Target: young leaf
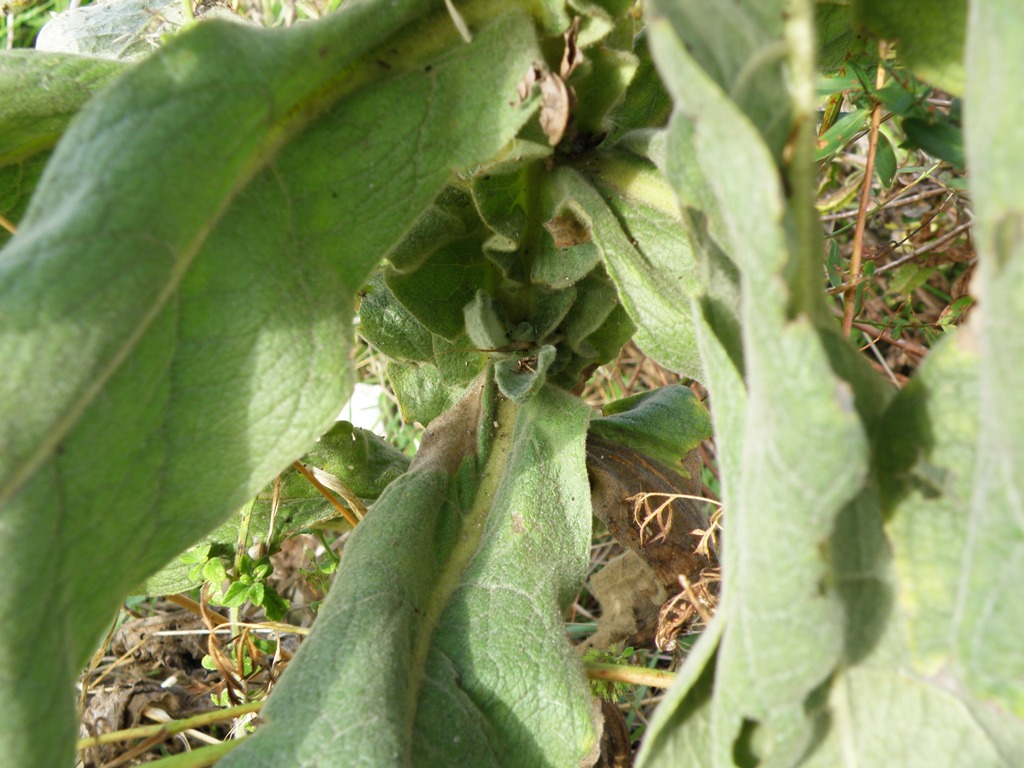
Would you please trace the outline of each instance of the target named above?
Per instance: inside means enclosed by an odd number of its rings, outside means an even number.
[[[495,363],[495,381],[502,394],[518,404],[523,404],[535,395],[541,388],[547,379],[547,372],[556,358],[556,351],[553,346],[545,345],[535,351],[518,358],[513,358]]]
[[[497,283],[496,268],[485,256],[482,250],[485,235],[479,231],[444,244],[428,255],[420,267],[414,271],[404,272],[388,269],[385,274],[387,283],[393,294],[416,319],[422,325],[431,332],[451,340],[457,338],[466,328],[461,312],[480,288]],[[495,344],[479,346],[500,346]]]
[[[565,639],[561,612],[574,595],[585,572],[591,522],[584,453],[588,409],[579,401],[548,387],[520,408],[506,400],[492,412],[479,389],[429,428],[411,470],[389,488],[352,535],[315,627],[263,710],[266,724],[221,764],[226,767],[317,766],[329,752],[332,762],[345,765],[500,766],[578,765],[596,740],[590,692],[579,659]],[[478,429],[491,448],[477,455]]]
[[[509,335],[507,326],[503,318],[499,316],[500,310],[490,295],[485,290],[477,290],[464,307],[464,324],[465,330],[471,342],[480,349],[498,349],[508,344],[511,340]]]
[[[700,367],[689,313],[691,290],[696,288],[691,246],[679,216],[674,194],[654,167],[624,153],[603,163],[593,182],[572,171],[565,171],[565,186],[591,217],[594,240],[601,249],[605,267],[618,289],[620,301],[638,328],[637,341],[648,353],[656,356],[663,364],[685,375],[699,376]]]
[[[831,158],[839,152],[865,129],[865,124],[870,113],[869,109],[857,109],[843,116],[820,137],[817,144],[815,159],[820,161]]]
[[[376,348],[392,359],[411,362],[427,362],[433,358],[433,335],[395,296],[387,284],[380,270],[373,274],[360,293],[361,299],[358,310],[360,323],[359,334]]]
[[[678,472],[688,474],[681,462],[686,455],[711,435],[711,421],[707,410],[689,389],[680,385],[671,385],[609,403],[602,409],[604,416],[592,420],[590,430],[595,435],[630,446]]]
[[[887,188],[891,188],[897,169],[897,162],[894,150],[891,143],[885,133],[879,131],[878,138],[877,151],[875,161],[875,170],[882,185]]]

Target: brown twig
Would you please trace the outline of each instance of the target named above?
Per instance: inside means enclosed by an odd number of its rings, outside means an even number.
[[[294,468],[301,474],[326,498],[354,528],[359,522],[352,511],[351,511],[337,500],[326,486],[322,484],[304,464],[296,460],[293,464]]]
[[[201,618],[209,618],[210,622],[216,626],[220,626],[230,623],[229,619],[201,604],[183,595],[177,594],[165,596],[168,601],[194,613]]]
[[[888,330],[880,329],[867,323],[856,322],[852,325],[859,330],[864,331],[874,342],[882,341],[900,348],[907,353],[922,358],[928,354],[927,348],[919,344],[902,339],[893,338]]]
[[[7,230],[10,234],[14,235],[17,234],[17,228],[11,221],[1,214],[0,215],[0,226]]]
[[[893,269],[924,254],[932,251],[966,231],[972,227],[973,223],[969,221],[962,224],[916,250],[878,268],[875,273],[876,275]]]
[[[945,234],[925,246],[880,267],[875,270],[872,277],[884,273],[925,253],[930,251],[970,228],[972,222],[968,222]],[[921,222],[919,226],[898,242],[891,243],[871,259],[875,260],[880,259],[887,255],[922,231],[945,207],[952,198],[954,193],[949,193],[941,205]],[[867,279],[860,275],[857,279],[849,281],[826,291],[827,295],[846,293],[854,289]]]
[[[888,208],[900,207],[913,204],[929,198],[948,193],[944,187],[937,187],[906,197],[901,197],[909,190],[915,186],[911,184],[904,187],[895,195],[868,211],[866,215],[870,218],[882,210]],[[837,221],[857,215],[858,211],[854,210],[846,210],[830,214],[826,214],[820,217],[821,222],[830,222]]]
[[[869,202],[881,119],[881,102],[876,100],[871,112],[871,127],[861,195],[853,242],[853,249],[848,283],[854,283],[860,279],[862,264],[863,244],[867,218],[866,214]],[[850,287],[844,295],[843,335],[848,336],[851,331],[855,307],[855,287]],[[881,89],[884,84],[885,76],[884,62],[886,57],[887,47],[885,41],[879,41],[879,63],[876,75],[876,88]]]

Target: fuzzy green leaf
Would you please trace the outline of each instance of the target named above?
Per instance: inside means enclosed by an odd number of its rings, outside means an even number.
[[[778,97],[786,91],[785,63],[788,52],[783,40],[783,16],[777,12],[777,3],[758,0],[737,0],[724,17],[716,0],[686,0],[685,2],[663,3],[657,10],[670,20],[696,64],[723,92],[728,94],[737,107],[758,130],[773,157],[779,158],[790,133],[791,105],[788,99]],[[674,92],[676,107],[690,110],[694,106],[685,95]],[[672,93],[669,74],[662,69],[662,75]]]
[[[495,381],[502,394],[518,404],[523,404],[536,395],[547,379],[547,372],[557,356],[554,346],[546,345],[519,359],[515,357],[495,363]]]
[[[433,334],[396,298],[387,284],[382,273],[378,270],[372,276],[361,292],[361,299],[358,311],[360,320],[359,333],[371,344],[392,359],[414,362],[427,362],[433,358]]]
[[[683,458],[703,441],[711,436],[711,421],[707,410],[689,389],[680,385],[670,385],[652,391],[638,394],[609,403],[602,409],[605,416],[591,420],[591,431],[600,437],[627,445],[679,472],[686,473],[681,463]]]
[[[0,214],[16,225],[21,221],[53,147],[71,119],[89,99],[127,67],[122,63],[62,54],[47,54],[25,50],[0,51]],[[0,248],[10,239],[9,231],[0,227]]]
[[[510,341],[507,325],[503,317],[499,316],[499,309],[490,295],[485,290],[476,290],[464,304],[463,310],[465,331],[471,341],[477,348],[485,350],[499,348],[507,345]]]
[[[591,217],[594,240],[601,249],[605,267],[618,289],[620,301],[638,328],[636,338],[640,346],[664,365],[685,375],[698,378],[701,372],[690,312],[690,299],[697,283],[691,245],[680,219],[675,195],[655,168],[641,158],[618,152],[614,157],[604,156],[591,181],[573,172],[565,172],[565,184]]]
[[[0,671],[0,753],[17,765],[61,765],[71,762],[75,719],[72,680],[127,592],[257,492],[331,424],[349,393],[348,352],[353,296],[374,265],[440,192],[453,170],[484,162],[511,139],[531,110],[508,107],[523,71],[538,55],[532,19],[516,9],[489,21],[470,16],[475,42],[465,45],[444,8],[407,2],[356,4],[320,21],[284,30],[259,30],[217,21],[199,24],[120,77],[82,110],[55,152],[16,236],[0,254],[1,359],[5,370],[0,395],[0,485],[4,635]],[[46,601],[24,601],[27,591],[49,595]],[[55,609],[64,628],[53,631]]]
[[[799,195],[791,213],[776,164],[779,132],[795,101],[782,83],[787,44],[781,25],[788,15],[794,34],[810,34],[809,23],[782,3],[741,3],[692,55],[687,44],[696,32],[685,25],[705,3],[652,3],[650,45],[679,111],[687,117],[685,140],[667,146],[688,148],[714,201],[721,245],[740,272],[742,293],[739,298],[746,398],[736,402],[711,394],[728,443],[723,484],[729,519],[728,545],[724,549],[722,607],[727,608],[726,625],[716,662],[710,749],[712,764],[723,766],[769,754],[780,764],[794,764],[812,743],[819,725],[818,713],[804,707],[810,695],[831,676],[842,650],[843,597],[828,584],[831,565],[821,548],[843,508],[856,493],[867,470],[867,443],[847,385],[836,377],[810,317],[802,313],[792,317],[787,280],[800,281],[799,270],[812,268],[802,240],[787,238],[786,222],[805,201]],[[740,29],[748,33],[724,57],[724,62],[759,62],[746,76],[764,84],[757,98],[738,84],[721,63],[704,58],[715,35],[739,36]],[[713,356],[718,378],[735,378],[737,368],[718,350]],[[786,75],[805,83],[806,71]],[[757,108],[766,99],[774,103],[768,112]],[[793,183],[811,184],[808,177]]]
[[[0,53],[0,167],[53,147],[71,119],[93,95],[103,88],[118,74],[129,68],[123,63],[76,55],[35,52],[27,50],[13,50]]]
[[[418,322],[431,332],[449,339],[456,339],[465,329],[462,310],[474,297],[479,288],[496,282],[496,269],[484,255],[482,250],[484,235],[478,232],[445,244],[430,254],[416,271],[404,272],[389,269],[386,273],[387,286]]]
[[[532,183],[529,177],[538,170],[534,162],[551,156],[551,148],[545,144],[517,139],[497,161],[481,168],[471,181],[472,196],[481,218],[493,231],[514,242],[518,243],[525,230],[527,215],[527,186]]]
[[[265,725],[222,763],[225,767],[320,766],[326,753],[338,765],[503,766],[577,765],[595,743],[591,696],[579,659],[564,636],[562,611],[572,599],[585,573],[591,525],[584,448],[588,410],[581,402],[548,387],[520,408],[505,400],[492,412],[478,390],[430,428],[410,472],[390,487],[354,532],[312,635],[301,648],[264,709]],[[492,444],[487,454],[477,454],[478,428]]]
[[[638,58],[638,65],[636,73],[626,92],[623,101],[614,107],[608,117],[610,128],[607,142],[614,143],[630,130],[663,127],[671,114],[672,103],[654,66],[647,43],[646,33],[641,33],[635,40],[635,53]]]
[[[978,386],[979,424],[978,450],[969,516],[969,542],[958,592],[961,620],[956,629],[956,642],[969,686],[985,698],[994,697],[1020,717],[1024,717],[1024,659],[1016,644],[1024,621],[1024,603],[1018,594],[1024,575],[1024,407],[1019,390],[1019,373],[1024,365],[1024,182],[1017,170],[1024,162],[1024,108],[1016,91],[1024,74],[1024,60],[1014,52],[1024,30],[1024,5],[1004,0],[971,5],[967,49],[967,94],[965,100],[967,155],[979,258],[979,302],[985,309],[977,320],[981,361]]]

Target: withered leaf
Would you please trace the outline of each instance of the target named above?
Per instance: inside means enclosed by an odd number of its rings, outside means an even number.
[[[571,96],[563,80],[558,75],[548,72],[541,76],[540,83],[542,106],[540,116],[540,122],[542,129],[547,136],[550,146],[556,146],[562,139],[569,122],[571,110]]]
[[[659,582],[651,568],[634,552],[628,551],[621,556],[610,561],[602,568],[591,576],[589,582],[591,591],[601,607],[601,613],[597,623],[597,631],[581,643],[582,648],[641,647],[649,646],[655,639],[659,623],[659,613],[669,594]]]
[[[678,575],[685,575],[692,583],[700,580],[701,571],[716,564],[708,557],[695,551],[699,540],[691,531],[708,528],[708,523],[698,503],[691,499],[677,497],[681,494],[695,495],[699,493],[699,455],[694,450],[684,461],[684,466],[689,463],[690,479],[683,478],[679,473],[629,447],[591,434],[587,438],[587,466],[591,481],[592,499],[594,513],[622,545],[638,554],[652,569],[661,583],[671,592],[678,591]],[[661,513],[661,520],[643,525],[638,521],[636,496],[650,494],[653,500],[650,507],[659,508],[665,499],[672,497]]]
[[[521,81],[517,84],[516,89],[520,104],[528,98],[533,87],[539,80],[542,77],[543,71],[540,64],[535,63],[528,68]]]
[[[568,209],[563,209],[549,220],[543,223],[544,228],[551,234],[556,248],[566,248],[587,243],[592,239],[592,233],[589,225],[581,220],[574,212]]]
[[[577,45],[577,38],[580,26],[580,17],[576,16],[573,20],[570,26],[563,35],[565,45],[560,66],[560,75],[563,80],[567,80],[583,59],[582,53]]]

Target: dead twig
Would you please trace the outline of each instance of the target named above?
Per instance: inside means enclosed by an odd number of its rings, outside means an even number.
[[[868,206],[878,142],[878,135],[881,118],[881,102],[876,100],[871,112],[871,127],[857,222],[855,229],[851,259],[849,284],[859,280],[861,273],[864,234],[867,220],[866,214]],[[844,294],[843,335],[848,336],[852,328],[855,306],[855,288],[851,287]],[[884,84],[885,76],[884,62],[886,58],[887,48],[885,41],[879,41],[879,64],[876,76],[876,88],[881,89]]]

